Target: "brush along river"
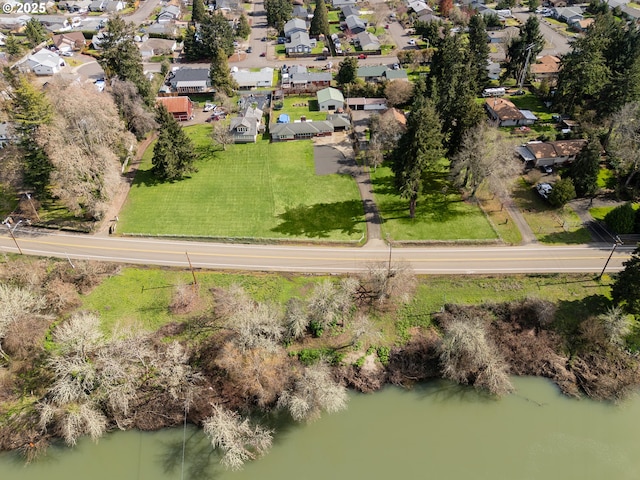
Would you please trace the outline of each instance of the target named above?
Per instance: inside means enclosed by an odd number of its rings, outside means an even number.
[[[266,456],[246,465],[241,472],[222,471],[202,431],[192,427],[171,429],[150,433],[134,431],[111,433],[95,444],[85,438],[73,449],[53,446],[44,457],[26,467],[17,453],[0,454],[1,480],[60,480],[79,479],[104,480],[206,480],[265,480],[390,479],[427,478],[453,480],[556,480],[580,479],[637,480],[640,476],[640,395],[617,406],[585,399],[577,400],[562,396],[552,382],[539,378],[515,378],[513,382],[518,392],[499,400],[487,399],[470,388],[456,386],[444,381],[427,382],[409,391],[391,387],[370,395],[352,394],[347,411],[325,416],[311,424],[279,424],[271,451]]]

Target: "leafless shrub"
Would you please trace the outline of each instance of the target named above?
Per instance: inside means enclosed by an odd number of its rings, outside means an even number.
[[[63,263],[56,264],[53,276],[57,276],[60,280],[75,284],[80,294],[88,294],[94,288],[101,283],[103,279],[117,274],[120,269],[120,265],[104,262],[77,260],[72,268],[70,265]]]
[[[79,306],[81,302],[77,291],[75,285],[64,281],[58,278],[55,278],[47,283],[44,288],[44,299],[48,310],[57,313],[61,313]]]
[[[7,358],[2,348],[2,342],[10,325],[14,322],[20,321],[26,317],[32,315],[37,314],[43,309],[44,305],[43,299],[38,297],[29,289],[20,287],[15,287],[5,284],[0,284],[0,305],[3,305],[0,309],[0,356]]]
[[[218,405],[213,405],[213,414],[203,422],[204,432],[209,438],[214,449],[219,448],[223,453],[221,464],[232,470],[240,470],[246,461],[255,459],[268,451],[272,443],[272,432],[258,425],[252,426],[247,418],[243,418],[237,413],[226,409]]]
[[[192,400],[193,388],[196,383],[200,380],[200,375],[193,371],[188,362],[189,356],[183,345],[176,341],[168,344],[159,354],[156,367],[158,374],[156,380],[159,386],[169,393],[172,398],[176,400],[184,400],[185,404],[189,404]]]
[[[389,263],[381,262],[368,265],[366,272],[360,277],[361,287],[361,291],[365,299],[381,307],[390,300],[397,300],[404,303],[408,302],[411,298],[417,285],[417,280],[413,271],[408,265],[404,264],[393,263],[389,268]]]
[[[344,319],[349,313],[353,306],[353,297],[358,287],[358,280],[351,278],[344,278],[338,285],[328,280],[322,282],[316,285],[311,295],[308,300],[307,309],[311,321],[316,323],[323,328],[336,324],[342,324]]]
[[[24,360],[30,360],[37,356],[37,354],[43,351],[43,343],[52,319],[41,315],[31,315],[23,318],[19,321],[10,323],[6,330],[5,336],[2,341],[2,345],[7,354],[13,359]]]
[[[617,306],[609,308],[606,312],[598,317],[599,321],[602,323],[606,337],[611,344],[618,346],[624,346],[625,342],[625,337],[631,332],[632,316],[625,314],[622,309]]]
[[[58,325],[54,332],[54,339],[59,346],[62,354],[67,354],[76,355],[84,359],[99,346],[104,344],[104,339],[100,327],[100,320],[95,314],[83,311],[74,313],[68,320]]]
[[[215,311],[216,315],[224,319],[228,318],[235,314],[236,311],[252,301],[250,297],[246,292],[243,287],[237,284],[233,284],[225,289],[219,288],[213,290],[215,305]]]
[[[367,315],[359,313],[355,317],[350,326],[349,324],[351,336],[351,344],[353,345],[359,342],[369,345],[374,344],[382,338],[382,334],[380,330],[370,319]]]
[[[181,283],[175,287],[172,299],[169,306],[169,311],[173,314],[187,314],[197,309],[199,301],[199,297],[197,285],[194,285]]]
[[[485,324],[480,311],[460,308],[453,312],[449,312],[448,318],[441,324],[444,331],[441,348],[440,359],[444,377],[461,384],[471,383],[478,388],[483,388],[495,395],[502,395],[514,390],[507,376],[507,367],[495,348],[488,339]]]
[[[292,298],[287,302],[285,314],[286,335],[287,339],[291,339],[296,340],[302,338],[305,334],[309,325],[309,318],[305,310],[305,304],[298,298]]]
[[[346,389],[333,380],[330,369],[325,363],[317,363],[304,368],[301,374],[295,381],[292,389],[283,391],[278,401],[278,407],[287,409],[296,421],[311,421],[319,418],[322,411],[333,413],[346,409],[348,398]]]
[[[47,270],[48,266],[47,261],[41,260],[34,260],[30,259],[24,260],[20,259],[18,260],[8,261],[2,264],[2,276],[6,283],[16,286],[29,289],[35,292],[44,283],[47,276]]]
[[[52,426],[55,433],[61,436],[70,447],[76,445],[77,441],[81,436],[88,435],[96,442],[106,431],[107,425],[107,420],[103,413],[96,407],[88,403],[78,403],[67,404],[63,407],[58,406],[47,403],[42,403],[38,405],[40,416],[40,427],[43,431]]]
[[[538,298],[528,297],[523,301],[522,306],[530,311],[536,322],[540,326],[544,328],[548,327],[553,323],[557,309],[557,305],[550,301]]]

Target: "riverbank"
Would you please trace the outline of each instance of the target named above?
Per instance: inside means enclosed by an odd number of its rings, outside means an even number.
[[[371,393],[390,383],[409,388],[426,379],[444,377],[498,396],[513,391],[509,375],[543,376],[554,381],[567,396],[620,400],[640,384],[634,348],[637,344],[635,327],[623,338],[612,338],[601,315],[610,314],[609,285],[583,275],[459,277],[417,277],[403,265],[373,265],[368,273],[352,278],[232,274],[197,272],[195,285],[190,271],[124,268],[103,264],[30,259],[4,262],[1,267],[3,305],[11,305],[12,320],[4,323],[0,341],[6,357],[0,370],[0,450],[20,450],[30,460],[58,438],[73,446],[85,434],[95,438],[112,429],[154,430],[182,424],[186,409],[188,421],[198,426],[210,420],[219,406],[249,418],[279,409],[303,422],[345,407],[345,387]]]

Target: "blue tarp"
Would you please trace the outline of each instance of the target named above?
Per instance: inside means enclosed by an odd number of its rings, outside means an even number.
[[[280,114],[278,118],[277,123],[290,123],[290,119],[289,115],[285,114]]]

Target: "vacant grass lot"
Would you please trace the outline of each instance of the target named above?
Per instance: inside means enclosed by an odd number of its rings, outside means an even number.
[[[375,198],[384,221],[383,228],[384,234],[389,234],[392,240],[431,240],[444,241],[467,240],[496,240],[498,236],[478,206],[467,203],[462,200],[456,189],[449,184],[446,173],[440,172],[434,174],[433,180],[425,189],[425,194],[421,195],[417,205],[416,219],[409,219],[408,201],[399,197],[394,187],[393,173],[389,167],[379,167],[372,175]]]
[[[521,210],[527,222],[539,241],[547,243],[568,244],[577,244],[588,243],[591,239],[587,230],[583,227],[579,217],[570,207],[556,209],[538,195],[530,184],[520,178],[513,193],[515,202]]]
[[[198,172],[181,181],[162,183],[157,182],[151,172],[152,146],[146,153],[120,217],[119,232],[125,233],[237,238],[318,239],[334,241],[358,241],[365,230],[363,210],[356,184],[351,177],[335,175],[316,176],[314,172],[312,141],[302,141],[270,144],[266,139],[255,144],[230,145],[225,152],[212,145],[209,136],[211,128],[208,124],[184,128],[194,141],[199,159],[196,164]]]
[[[293,95],[284,97],[283,104],[283,109],[274,113],[277,115],[284,113],[289,115],[292,122],[299,120],[301,116],[306,116],[307,120],[326,120],[327,112],[321,112],[315,95]]]

